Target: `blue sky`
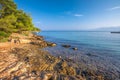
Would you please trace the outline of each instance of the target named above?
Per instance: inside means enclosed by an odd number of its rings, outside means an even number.
[[[111,27],[115,27],[120,26],[120,0],[14,0],[16,4],[17,4],[19,9],[21,9],[30,14],[33,19],[33,23],[38,27],[43,30],[90,30],[98,28]]]

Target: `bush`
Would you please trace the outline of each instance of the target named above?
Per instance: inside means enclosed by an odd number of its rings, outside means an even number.
[[[5,37],[0,36],[0,42],[4,42],[8,41],[8,38],[3,38]]]
[[[4,32],[5,31],[0,31],[0,36],[4,37],[8,37],[10,35]]]

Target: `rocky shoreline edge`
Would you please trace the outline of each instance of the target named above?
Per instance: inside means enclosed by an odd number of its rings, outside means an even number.
[[[8,47],[3,49],[0,46],[0,80],[113,80],[108,77],[107,77],[100,72],[97,72],[92,70],[86,69],[82,69],[78,66],[81,66],[77,64],[73,61],[69,59],[63,59],[60,57],[55,57],[50,54],[46,51],[42,49],[45,47],[51,46],[52,47],[57,45],[55,43],[47,42],[45,41],[43,36],[39,36],[32,34],[31,33],[28,37],[18,34],[15,33],[10,36],[14,39],[8,44],[12,45]],[[10,47],[13,45],[15,47]],[[18,39],[19,37],[19,41],[17,41]],[[64,46],[66,47],[65,44]],[[13,43],[14,42],[16,43]]]

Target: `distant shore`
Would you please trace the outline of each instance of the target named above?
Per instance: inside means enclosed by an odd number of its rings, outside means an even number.
[[[110,32],[113,33],[120,33],[120,32],[116,32],[118,31],[114,32]]]

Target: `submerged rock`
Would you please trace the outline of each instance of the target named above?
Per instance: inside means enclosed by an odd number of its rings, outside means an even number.
[[[71,45],[67,45],[65,44],[61,46],[67,48],[71,47]]]
[[[85,55],[89,56],[96,57],[98,56],[96,55],[91,53],[89,53]]]
[[[59,56],[57,57],[60,59],[63,57]]]
[[[78,48],[74,47],[76,48],[71,48],[74,50],[78,50]]]

